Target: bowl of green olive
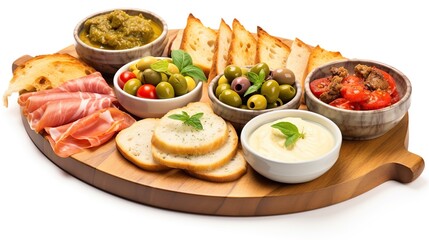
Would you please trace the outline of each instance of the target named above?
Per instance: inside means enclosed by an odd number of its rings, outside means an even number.
[[[201,70],[200,75],[196,75],[188,74],[180,69],[183,65],[176,62],[171,58],[162,57],[146,56],[128,63],[119,69],[114,76],[113,80],[114,90],[119,103],[126,111],[138,118],[147,118],[151,117],[156,118],[161,117],[170,110],[182,107],[191,102],[195,102],[200,100],[202,96],[202,81],[205,77]],[[197,73],[199,68],[194,66]],[[181,52],[178,54],[185,54]]]
[[[237,131],[240,131],[248,121],[254,117],[267,112],[284,109],[298,109],[300,106],[300,100],[302,93],[302,88],[299,81],[295,81],[295,77],[293,72],[286,68],[272,69],[263,61],[252,66],[238,66],[230,65],[225,68],[223,72],[211,80],[208,86],[208,94],[214,112],[233,124]]]

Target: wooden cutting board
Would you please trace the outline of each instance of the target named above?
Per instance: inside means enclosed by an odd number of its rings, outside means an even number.
[[[329,171],[317,179],[310,182],[298,184],[285,184],[272,181],[265,178],[249,168],[246,174],[237,181],[226,183],[213,183],[193,178],[179,170],[171,170],[164,172],[150,172],[140,169],[122,157],[116,148],[114,139],[99,147],[84,151],[67,158],[58,157],[51,148],[47,140],[42,136],[31,130],[26,119],[22,115],[22,122],[30,138],[39,149],[50,160],[60,168],[79,179],[97,188],[132,201],[161,208],[192,213],[231,216],[251,216],[285,214],[310,210],[332,205],[355,197],[389,180],[393,180],[403,183],[409,183],[419,177],[425,166],[423,158],[408,151],[408,115],[407,113],[397,126],[383,136],[372,140],[358,141],[343,141],[338,161]],[[59,51],[77,56],[73,45]],[[13,68],[27,60],[31,56],[24,56],[14,62]],[[209,101],[206,95],[202,101]]]

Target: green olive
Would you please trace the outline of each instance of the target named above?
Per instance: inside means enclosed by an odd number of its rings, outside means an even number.
[[[222,75],[219,79],[217,84],[219,85],[223,83],[229,83],[228,79],[224,76],[226,75]]]
[[[277,81],[271,79],[264,82],[261,87],[261,94],[266,98],[268,103],[272,103],[276,101],[279,96],[279,85]]]
[[[279,98],[285,103],[289,101],[294,97],[296,93],[296,89],[292,86],[288,84],[283,84],[279,86]]]
[[[189,92],[193,90],[196,86],[196,82],[193,78],[189,76],[185,76],[185,78],[187,82],[187,92]]]
[[[163,82],[167,82],[169,77],[168,76],[167,74],[162,72],[161,74],[160,72],[161,76],[161,81]]]
[[[175,95],[174,89],[172,85],[170,83],[166,82],[160,82],[156,87],[156,93],[158,97],[158,98],[162,99],[173,98]]]
[[[229,83],[237,77],[242,76],[242,71],[240,67],[233,65],[228,65],[224,70],[224,76],[228,79]]]
[[[235,107],[239,107],[242,105],[242,101],[240,96],[234,91],[230,89],[227,89],[223,91],[222,92],[219,96],[219,100],[224,103],[231,106]]]
[[[128,80],[125,84],[123,90],[129,94],[136,96],[136,95],[138,88],[143,84],[136,78],[135,78]]]
[[[270,73],[270,70],[267,64],[263,62],[262,62],[260,63],[259,63],[253,66],[250,70],[250,71],[255,73],[259,75],[262,70],[263,70],[265,75],[265,80]]]
[[[229,83],[224,83],[220,84],[216,87],[215,94],[218,99],[219,97],[219,96],[223,91],[227,89],[231,89],[231,87]]]
[[[280,85],[285,84],[293,85],[295,82],[295,77],[294,73],[290,69],[284,68],[281,68],[273,70],[271,74],[272,74],[273,79],[275,79]]]
[[[168,71],[171,75],[172,74],[180,73],[180,71],[178,67],[174,64],[170,62],[169,64],[168,62]]]
[[[255,110],[259,110],[266,109],[267,107],[267,101],[266,99],[263,95],[259,94],[254,94],[248,99],[247,104],[248,109]]]
[[[149,68],[150,69],[145,69],[143,72],[143,78],[144,83],[146,83],[151,84],[155,86],[162,81],[162,77],[160,73],[153,70]]]
[[[267,104],[267,108],[275,108],[280,106],[284,104],[283,103],[281,99],[279,97],[275,102],[271,103],[269,103]]]
[[[186,79],[182,74],[176,73],[177,74],[173,74],[169,77],[168,82],[169,83],[173,86],[175,94],[175,96],[178,96],[186,94],[188,88]]]
[[[136,69],[132,71],[136,76],[136,78],[140,80],[142,83],[144,79],[143,78],[143,71],[138,70],[140,69]]]
[[[144,69],[149,69],[151,64],[152,64],[159,60],[159,59],[155,58],[157,57],[151,56],[144,56],[146,57],[142,57],[136,64],[136,68],[142,71],[146,70]]]

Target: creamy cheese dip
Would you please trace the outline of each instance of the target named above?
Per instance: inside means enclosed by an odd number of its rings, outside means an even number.
[[[265,157],[278,161],[289,162],[298,162],[307,161],[323,155],[330,151],[335,145],[333,134],[330,132],[323,126],[315,122],[313,122],[294,117],[287,117],[261,126],[252,133],[250,137],[249,144],[254,151]],[[289,122],[293,124],[298,128],[300,133],[304,132],[304,139],[300,138],[295,144],[293,148],[286,148],[285,145],[286,136],[279,130],[270,126],[278,122]]]

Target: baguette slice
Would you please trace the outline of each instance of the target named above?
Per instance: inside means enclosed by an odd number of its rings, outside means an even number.
[[[139,167],[145,170],[152,171],[160,171],[170,169],[166,166],[162,165],[157,162],[153,160],[152,153],[151,140],[155,126],[159,123],[159,119],[151,118],[147,118],[138,121],[129,127],[119,132],[115,138],[117,148],[122,155],[128,160]]]
[[[228,134],[227,140],[221,147],[207,153],[203,154],[196,154],[192,153],[186,154],[173,154],[165,152],[153,145],[152,146],[152,150],[153,158],[158,162],[163,165],[173,168],[177,168],[192,171],[210,171],[219,167],[225,164],[233,158],[236,153],[238,145],[238,136],[233,126],[229,123],[227,123]]]
[[[227,63],[228,53],[231,41],[232,33],[232,31],[230,27],[224,20],[225,19],[221,19],[221,20],[218,31],[217,30],[217,35],[214,52],[212,66],[209,75],[208,79],[209,81],[219,74],[223,73]]]
[[[309,57],[307,68],[307,73],[310,73],[313,69],[322,65],[333,61],[338,60],[347,59],[339,52],[329,51],[317,45],[312,51]]]
[[[267,63],[272,69],[283,68],[286,66],[287,59],[291,51],[290,47],[286,44],[280,39],[269,34],[263,29],[259,25],[257,28],[257,50],[256,63],[263,62]]]
[[[209,27],[204,26],[200,20],[191,14],[189,14],[185,28],[184,27],[180,48],[191,55],[194,65],[200,67],[204,72],[207,77],[209,73],[212,63],[217,32]]]
[[[299,39],[295,38],[291,46],[291,52],[287,60],[286,67],[292,71],[294,73],[296,81],[300,81],[302,87],[304,87],[304,82],[306,74],[307,66],[310,54],[311,54],[311,48],[305,43]]]
[[[160,122],[155,129],[152,139],[152,145],[164,152],[174,154],[202,154],[207,153],[216,149],[223,145],[227,141],[228,135],[228,128],[225,120],[214,113],[208,103],[198,102],[193,102],[182,108],[174,109],[165,114],[160,120]],[[204,113],[200,120],[204,130],[198,130],[191,126],[185,125],[182,121],[169,118],[172,114],[182,114],[183,110],[190,116],[199,113]]]
[[[200,179],[215,182],[229,182],[237,180],[247,172],[247,163],[245,160],[241,151],[237,151],[236,155],[229,161],[224,165],[223,165],[218,168],[212,170],[200,171],[185,171],[190,175]]]
[[[76,58],[68,54],[54,53],[56,54],[39,55],[27,61],[21,66],[17,67],[13,73],[13,77],[10,81],[8,89],[4,93],[3,98],[4,106],[8,107],[8,97],[15,92],[22,92],[37,91],[54,88],[69,80],[70,80],[85,76],[95,72],[95,69]]]
[[[253,34],[246,30],[242,24],[236,19],[234,19],[232,25],[232,33],[231,42],[228,54],[227,67],[228,65],[247,66],[254,65],[256,62],[256,49],[257,41],[253,35]]]

